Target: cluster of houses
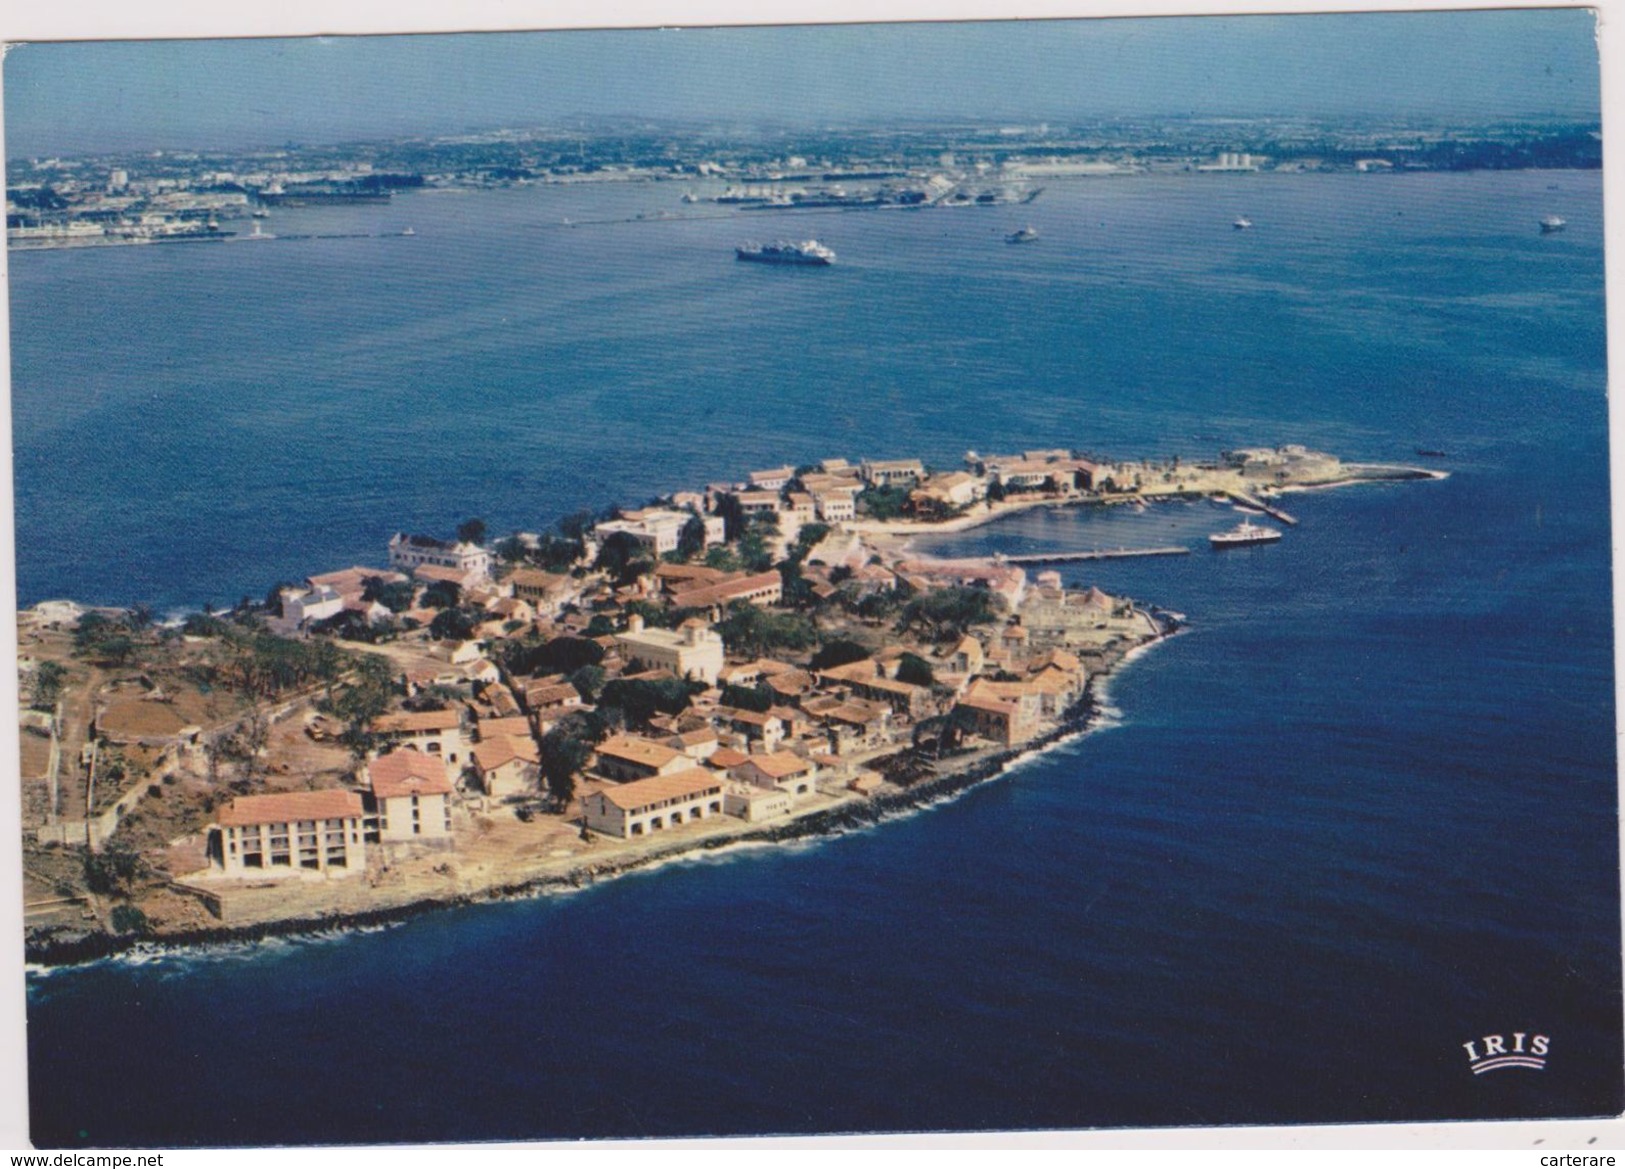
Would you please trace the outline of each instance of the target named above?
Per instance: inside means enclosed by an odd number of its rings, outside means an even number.
[[[439,581],[458,584],[461,604],[481,610],[485,619],[465,641],[432,645],[432,660],[398,678],[403,698],[430,698],[380,716],[370,727],[374,745],[346,789],[240,797],[221,806],[208,840],[212,867],[226,877],[296,874],[330,877],[364,872],[370,855],[457,847],[459,816],[541,796],[542,737],[571,715],[591,708],[593,689],[561,673],[517,677],[501,666],[492,645],[506,638],[592,640],[603,680],[684,680],[696,685],[688,708],[595,743],[577,790],[576,811],[587,832],[639,839],[719,816],[754,822],[793,814],[810,803],[873,793],[885,780],[867,764],[945,726],[992,746],[1019,745],[1076,701],[1114,643],[1151,632],[1143,613],[1096,590],[1067,593],[1053,572],[1030,584],[1019,566],[912,559],[885,568],[867,543],[839,526],[864,488],[905,486],[956,507],[992,482],[1045,472],[1063,490],[1089,489],[1095,468],[1065,452],[1028,452],[1016,460],[967,460],[971,469],[935,477],[916,460],[819,463],[813,471],[778,468],[597,524],[593,539],[624,531],[660,555],[673,551],[697,517],[709,546],[724,536],[717,503],[725,486],[746,510],[773,508],[785,533],[818,519],[832,529],[807,557],[805,571],[816,592],[834,590],[836,576],[860,589],[975,587],[1002,597],[1007,624],[968,632],[951,645],[911,650],[893,644],[864,659],[821,668],[778,658],[730,659],[715,625],[736,603],[770,606],[781,601],[782,577],[662,561],[633,583],[614,586],[597,573],[554,574],[527,567],[495,572],[486,548],[402,533],[388,543],[388,570],[357,567],[317,576],[283,594],[279,629],[292,635],[347,609],[373,616],[379,585],[406,585],[414,603]],[[649,608],[694,614],[667,629],[644,619]],[[903,666],[909,657],[924,657],[930,682]]]

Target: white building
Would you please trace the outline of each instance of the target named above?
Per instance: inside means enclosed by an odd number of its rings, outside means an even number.
[[[345,598],[332,588],[323,586],[306,591],[291,589],[282,590],[282,621],[294,627],[331,618],[345,609]]]
[[[855,488],[831,488],[813,492],[817,517],[825,523],[837,523],[854,520],[855,516]]]
[[[681,678],[690,678],[715,686],[724,662],[724,646],[720,634],[698,618],[689,618],[676,630],[645,628],[641,615],[634,614],[629,617],[627,631],[615,636],[625,658],[642,662],[649,667],[668,669]]]
[[[407,747],[425,754],[437,756],[453,764],[466,760],[469,744],[463,731],[461,715],[455,709],[418,712],[401,712],[383,715],[373,721],[370,729],[380,740],[398,747]]]
[[[292,875],[335,877],[360,875],[365,869],[364,811],[360,795],[350,791],[328,790],[237,797],[221,807],[217,823],[208,827],[208,849],[211,867],[229,877]]]
[[[925,477],[925,468],[919,459],[904,460],[864,460],[859,467],[863,479],[872,486],[883,487],[898,485],[912,485]]]
[[[788,466],[767,470],[751,472],[748,477],[753,489],[776,491],[786,486],[795,476],[795,468]]]
[[[366,765],[367,780],[375,801],[380,842],[403,842],[450,843],[451,829],[450,796],[453,790],[443,760],[408,748],[378,758]]]
[[[652,508],[625,512],[619,519],[604,521],[596,525],[594,531],[600,543],[609,534],[623,532],[637,539],[657,555],[677,551],[683,530],[691,520],[699,519],[705,529],[704,544],[708,547],[724,542],[724,520],[719,516],[700,516],[688,511]]]
[[[703,767],[692,767],[675,773],[623,784],[590,794],[582,800],[587,828],[623,838],[640,837],[688,822],[724,814],[724,779],[717,773]]]
[[[488,576],[490,567],[490,551],[482,546],[462,541],[444,541],[429,536],[398,533],[388,542],[390,567],[410,571],[422,566],[434,566],[452,569],[465,575]]]

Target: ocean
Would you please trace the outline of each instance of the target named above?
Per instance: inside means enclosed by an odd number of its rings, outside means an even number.
[[[429,913],[388,929],[115,959],[30,976],[28,1032],[33,1136],[39,1145],[180,1145],[1476,1119],[1615,1114],[1622,1106],[1619,887],[1600,175],[1165,176],[1053,183],[1030,207],[772,217],[678,205],[676,185],[600,185],[403,196],[387,206],[289,210],[266,222],[274,233],[400,232],[410,236],[18,254],[11,256],[19,596],[190,609],[354,562],[378,563],[393,530],[445,531],[472,515],[499,531],[540,529],[565,513],[823,456],[920,456],[939,468],[981,452],[1066,445],[1124,457],[1209,457],[1222,447],[1300,442],[1360,461],[1417,461],[1416,447],[1443,450],[1448,479],[1295,494],[1286,505],[1302,522],[1277,545],[1215,555],[1204,538],[1238,517],[1209,502],[1092,512],[1044,510],[925,545],[951,554],[1183,542],[1192,556],[1069,565],[1065,577],[1187,614],[1189,626],[1113,678],[1105,725],[945,804],[843,836],[674,864],[562,896]],[[1547,1067],[1473,1074],[1463,1043],[1515,1031],[1549,1037]],[[827,271],[735,264],[736,243],[815,235],[840,255]],[[1002,237],[1029,222],[1041,241],[1013,248]],[[1569,230],[1541,237],[1535,223],[1554,212]]]

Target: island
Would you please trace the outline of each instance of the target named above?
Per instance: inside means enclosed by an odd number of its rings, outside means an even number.
[[[263,598],[161,624],[147,605],[103,610],[50,600],[19,614],[26,943],[32,962],[75,962],[139,944],[176,945],[383,921],[433,907],[568,889],[685,854],[842,831],[992,780],[1019,758],[1089,730],[1112,673],[1186,622],[1146,601],[1065,584],[1050,562],[1191,552],[1189,546],[1041,551],[1029,555],[943,559],[918,543],[1035,507],[1148,507],[1173,498],[1215,499],[1290,528],[1285,493],[1365,482],[1440,479],[1441,471],[1386,464],[1353,464],[1299,445],[1224,451],[1213,461],[1117,460],[1066,447],[965,457],[961,466],[937,469],[916,458],[820,460],[673,492],[644,506],[567,516],[547,533],[518,532],[493,541],[475,518],[445,536],[399,532],[379,544],[379,566],[347,566],[273,586]]]

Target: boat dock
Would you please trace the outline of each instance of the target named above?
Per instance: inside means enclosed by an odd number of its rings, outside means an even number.
[[[1239,491],[1232,491],[1227,493],[1230,499],[1235,502],[1266,514],[1280,522],[1290,525],[1296,525],[1299,521],[1294,517],[1280,509],[1255,497]]]
[[[1039,565],[1109,559],[1190,554],[1191,549],[1181,546],[1162,546],[1164,547],[1103,549],[1083,551],[1001,555],[992,558],[998,563],[1012,565]]]

